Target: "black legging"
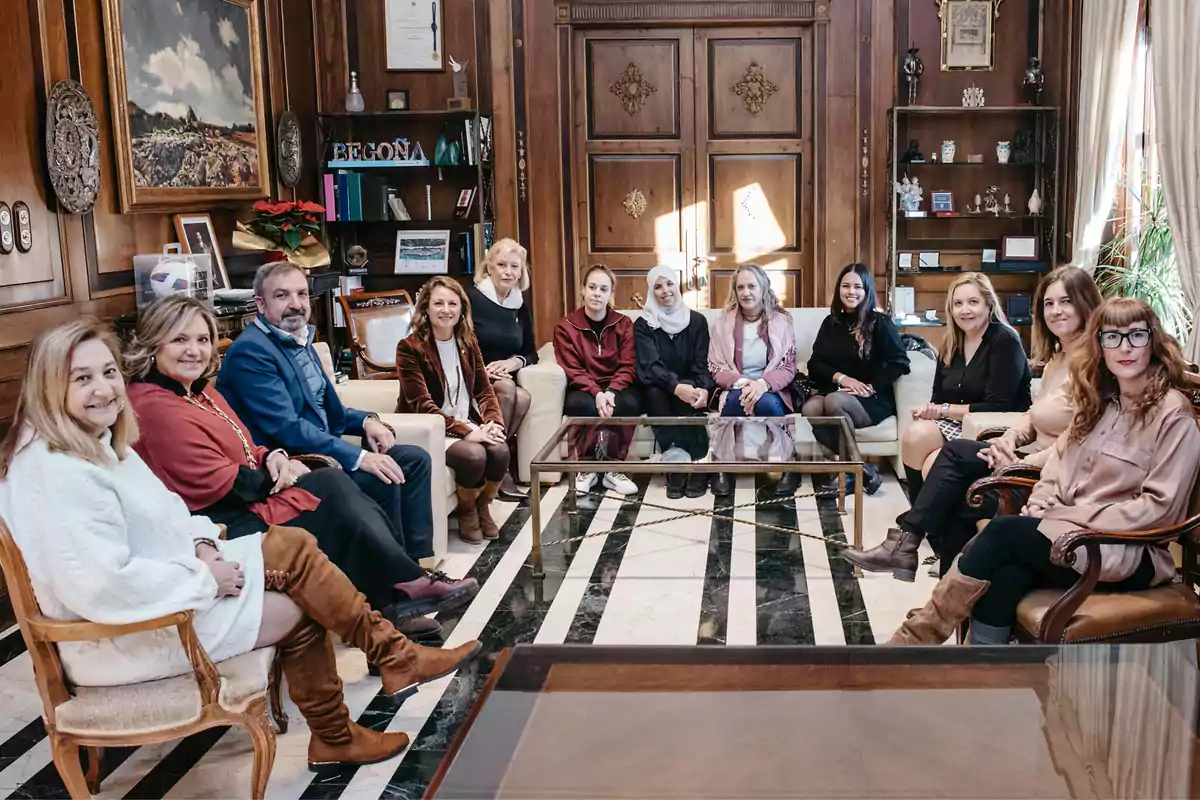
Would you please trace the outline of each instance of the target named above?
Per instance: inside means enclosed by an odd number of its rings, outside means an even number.
[[[290,527],[302,528],[312,534],[329,560],[341,569],[374,608],[383,609],[395,603],[394,584],[415,580],[425,575],[424,570],[405,553],[394,525],[379,505],[362,491],[342,469],[330,467],[313,470],[299,479],[295,486],[316,496],[321,502],[316,509],[304,512],[283,524]],[[211,514],[212,521],[228,525],[227,534],[230,538],[268,530],[269,525],[245,507],[237,511]]]
[[[708,452],[708,441],[706,425],[682,425],[680,426],[656,426],[654,431],[660,450],[665,453],[671,447],[676,446],[686,450],[693,459],[700,459]],[[703,416],[706,412],[694,408],[666,390],[656,386],[644,386],[643,391],[645,408],[648,415],[654,417],[682,417]]]
[[[597,425],[580,432],[569,442],[572,459],[585,460],[597,456],[601,459],[625,460],[636,428],[632,425],[608,426]],[[599,417],[593,394],[580,390],[568,390],[565,396],[563,414],[570,417]],[[613,417],[636,417],[642,414],[642,397],[638,387],[630,386],[615,393]]]
[[[989,443],[966,439],[957,439],[942,447],[910,509],[904,516],[901,527],[911,532],[925,535],[939,557],[943,575],[966,543],[976,534],[976,521],[994,516],[994,504],[980,509],[971,508],[966,501],[966,492],[975,481],[991,475],[992,470],[977,454],[989,447]]]
[[[478,488],[484,485],[485,481],[501,481],[509,468],[510,452],[506,443],[488,444],[459,440],[450,445],[445,452],[446,464],[454,470],[456,482],[459,486],[470,488]]]
[[[1071,588],[1082,576],[1073,569],[1053,564],[1050,559],[1052,541],[1038,530],[1040,519],[1020,516],[1006,516],[993,519],[964,552],[958,562],[959,570],[964,574],[978,579],[991,581],[991,585],[972,610],[972,618],[991,626],[1010,627],[1015,623],[1017,604],[1032,590],[1038,588]],[[1095,591],[1108,592],[1140,591],[1149,587],[1154,576],[1154,565],[1147,547],[1137,568],[1131,576],[1120,581],[1098,583]]]

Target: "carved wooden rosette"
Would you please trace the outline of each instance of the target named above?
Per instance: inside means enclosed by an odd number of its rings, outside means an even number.
[[[639,218],[646,210],[648,206],[648,202],[644,194],[638,189],[634,187],[625,197],[623,201],[623,206],[626,212],[634,219]]]
[[[62,207],[71,213],[85,214],[92,210],[99,193],[101,184],[101,170],[98,145],[98,125],[92,101],[82,85],[72,80],[65,80],[57,83],[52,90],[47,104],[46,155],[52,187]]]
[[[756,63],[751,63],[745,74],[731,89],[737,96],[741,98],[748,112],[753,116],[757,116],[762,110],[767,99],[778,91],[778,87],[765,76],[762,66]]]
[[[621,75],[610,87],[610,91],[620,99],[627,113],[631,116],[636,116],[651,94],[657,91],[656,87],[647,81],[639,66],[631,61]]]

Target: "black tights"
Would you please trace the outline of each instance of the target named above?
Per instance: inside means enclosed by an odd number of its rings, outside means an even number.
[[[998,627],[1010,627],[1015,623],[1017,604],[1032,590],[1038,588],[1071,588],[1082,576],[1073,569],[1053,564],[1050,559],[1052,541],[1038,530],[1040,519],[1020,516],[1007,516],[994,518],[983,531],[973,539],[958,561],[958,568],[964,575],[991,582],[989,589],[973,608],[972,617],[985,624]],[[1135,572],[1123,581],[1097,583],[1096,591],[1107,592],[1141,591],[1149,587],[1154,576],[1154,566],[1147,548]]]
[[[531,402],[531,397],[528,391],[516,384],[514,378],[501,378],[492,382],[492,387],[500,407],[505,429],[509,433],[510,437],[514,436],[528,412]]]
[[[506,443],[488,444],[459,440],[448,446],[445,455],[447,466],[454,470],[457,485],[469,488],[478,488],[484,485],[485,481],[501,481],[508,470],[510,455],[509,449]]]
[[[840,391],[811,397],[802,405],[802,414],[806,417],[844,417],[853,430],[872,426],[870,416],[855,396]],[[832,452],[838,453],[840,438],[831,428],[820,425],[813,427],[814,438]]]

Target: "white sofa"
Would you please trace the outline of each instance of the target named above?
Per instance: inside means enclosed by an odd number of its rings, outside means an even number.
[[[539,349],[539,363],[523,369],[518,373],[518,382],[529,391],[533,399],[529,415],[518,433],[519,465],[522,480],[529,481],[529,463],[562,422],[562,407],[566,389],[566,376],[556,362],[552,344],[548,344]],[[903,431],[912,422],[911,409],[929,401],[935,368],[935,361],[920,353],[910,352],[911,372],[897,381],[895,388],[898,415],[879,424],[856,432],[860,452],[867,457],[892,457],[899,474],[903,474],[899,454],[899,441]],[[825,308],[787,308],[793,319],[797,346],[797,368],[804,370],[811,355],[814,340],[824,319],[830,312]],[[648,429],[640,428],[635,438],[635,445],[642,456],[648,455],[654,443]],[[624,314],[635,320],[643,314],[642,310],[622,310]],[[710,322],[723,312],[719,310],[702,311]],[[559,477],[554,474],[542,474],[542,482],[555,482]]]

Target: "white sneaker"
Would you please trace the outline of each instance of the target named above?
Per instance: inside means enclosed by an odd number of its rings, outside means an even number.
[[[579,494],[588,494],[596,484],[599,477],[597,473],[581,473],[576,476],[575,483],[575,491]]]
[[[638,491],[638,487],[628,476],[623,473],[606,473],[603,478],[603,485],[608,488],[622,495],[629,495],[634,494]]]

